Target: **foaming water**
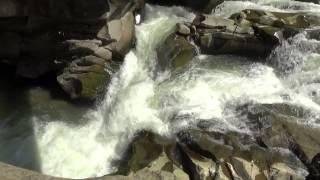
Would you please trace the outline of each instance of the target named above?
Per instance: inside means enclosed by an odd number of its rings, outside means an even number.
[[[253,0],[249,1],[243,0],[242,1],[238,0],[239,1],[226,1],[221,4],[217,7],[213,13],[215,15],[227,18],[231,16],[233,14],[241,11],[245,9],[252,9],[265,10],[279,12],[301,12],[308,13],[314,15],[320,15],[320,5],[312,3],[293,1],[295,0]]]
[[[180,20],[190,20],[194,18],[194,15],[178,7],[168,8],[147,6],[147,15],[148,19],[141,25],[137,27],[137,47],[128,54],[119,72],[115,74],[110,85],[104,101],[98,106],[97,110],[89,112],[85,117],[87,123],[80,126],[72,126],[66,123],[53,121],[46,124],[41,123],[41,119],[34,117],[35,133],[39,150],[41,162],[41,171],[46,174],[62,177],[81,178],[100,176],[113,172],[115,168],[112,163],[121,158],[123,152],[137,131],[142,130],[148,130],[164,135],[169,133],[168,124],[160,119],[158,110],[153,107],[152,103],[154,96],[155,82],[153,78],[156,62],[156,56],[155,49],[160,42],[172,31],[176,23]]]

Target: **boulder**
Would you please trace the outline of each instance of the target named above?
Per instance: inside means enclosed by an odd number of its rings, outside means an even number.
[[[96,95],[100,93],[95,91],[102,86],[106,86],[112,72],[116,71],[118,67],[118,63],[122,61],[126,53],[134,46],[135,38],[135,15],[143,12],[144,4],[144,0],[126,0],[122,1],[104,0],[94,0],[89,2],[85,0],[74,1],[76,0],[56,1],[51,0],[9,1],[5,0],[0,2],[0,38],[1,42],[0,49],[0,63],[6,63],[16,67],[16,74],[21,77],[32,79],[37,79],[49,73],[54,73],[58,74],[57,79],[62,88],[74,99],[80,98],[94,100]]]
[[[191,35],[191,31],[189,27],[187,25],[180,23],[178,23],[177,26],[177,34],[184,36],[188,36]]]
[[[259,36],[254,32],[254,28],[249,24],[243,24],[237,25],[235,21],[231,19],[226,19],[209,15],[202,15],[201,14],[202,18],[196,17],[193,23],[196,27],[195,42],[200,47],[201,53],[208,54],[235,54],[249,56],[261,56],[263,57],[269,54],[276,43],[269,40],[265,41]]]
[[[265,149],[261,147],[253,140],[248,140],[249,138],[237,133],[221,134],[214,132],[208,132],[201,130],[188,130],[179,135],[179,140],[193,151],[207,157],[214,159],[217,165],[216,166],[215,177],[240,179],[255,179],[258,177],[262,179],[268,179],[272,178],[279,179],[283,178],[304,179],[308,174],[304,166],[292,153],[271,148]],[[281,167],[277,167],[280,163]]]
[[[171,140],[167,140],[163,138],[152,133],[146,132],[140,132],[137,136],[133,141],[130,146],[127,161],[122,162],[117,173],[114,174],[128,175],[128,174],[132,175],[136,175],[144,171],[156,173],[166,173],[170,175],[173,179],[177,179],[181,180],[188,179],[188,174],[186,174],[172,157],[172,153],[176,154],[175,153],[175,142]],[[145,178],[147,177],[139,176]]]
[[[312,117],[313,115],[310,111],[301,107],[292,105],[284,104],[265,104],[263,105],[256,105],[249,107],[248,118],[250,122],[254,123],[259,124],[260,129],[258,130],[259,138],[266,146],[271,147],[281,148],[288,149],[296,155],[296,157],[300,159],[308,169],[310,177],[316,177],[315,179],[319,178],[320,169],[313,163],[313,159],[317,157],[320,152],[319,148],[320,150],[318,138],[320,130],[316,127],[308,126],[303,123],[307,117]]]
[[[207,13],[211,13],[211,11],[215,9],[218,5],[224,2],[224,0],[200,0],[196,1],[192,0],[149,0],[148,2],[165,6],[171,6],[173,5],[186,7],[194,10],[200,12]]]
[[[297,1],[306,2],[311,3],[320,4],[320,0],[294,0]]]
[[[183,66],[190,62],[196,54],[196,50],[195,46],[191,44],[187,37],[177,34],[173,33],[166,38],[163,44],[162,44],[157,48],[158,62],[159,65],[162,70],[166,69],[170,69],[173,70]]]

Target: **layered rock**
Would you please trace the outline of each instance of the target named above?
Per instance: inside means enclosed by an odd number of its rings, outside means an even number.
[[[192,0],[149,0],[148,2],[156,4],[168,6],[172,6],[173,5],[186,7],[194,10],[200,12],[207,13],[211,13],[217,6],[223,2],[225,1],[223,0],[200,0],[196,1]]]
[[[292,13],[272,12],[248,9],[232,15],[229,19],[203,14],[199,14],[191,23],[178,23],[176,31],[164,41],[158,50],[159,63],[161,67],[173,67],[186,64],[196,55],[196,45],[201,54],[207,54],[211,55],[222,54],[233,54],[237,55],[259,57],[254,59],[264,60],[271,52],[274,48],[285,40],[303,31],[307,32],[309,38],[315,39],[319,39],[319,29],[314,27],[320,26],[319,17],[304,13]]]
[[[124,56],[134,44],[134,30],[135,20],[134,16],[138,13],[142,13],[144,5],[144,0],[115,1],[95,0],[90,2],[85,0],[77,1],[72,0],[62,1],[45,0],[45,1],[34,0],[28,1],[6,1],[1,1],[0,16],[0,38],[1,42],[0,49],[0,62],[9,64],[16,67],[18,76],[34,79],[38,78],[50,72],[54,72],[61,75],[57,78],[62,88],[73,98],[78,98],[92,100],[96,98],[98,93],[96,89],[101,89],[107,82],[112,71],[116,71],[114,64],[122,60]]]

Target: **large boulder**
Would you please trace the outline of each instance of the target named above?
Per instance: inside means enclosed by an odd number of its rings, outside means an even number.
[[[193,25],[196,29],[194,37],[196,44],[200,47],[201,53],[208,54],[235,54],[249,56],[264,56],[268,55],[276,44],[273,40],[266,40],[262,39],[259,35],[255,34],[253,27],[249,24],[242,24],[238,25],[234,20],[230,19],[226,19],[209,15],[198,15],[193,22]]]
[[[315,116],[312,112],[302,107],[292,105],[284,104],[266,104],[262,105],[257,105],[249,107],[248,118],[252,123],[259,124],[260,127],[258,135],[261,140],[266,146],[271,147],[275,147],[288,149],[294,153],[307,167],[309,171],[309,178],[319,179],[320,170],[318,165],[314,163],[314,159],[318,159],[320,152],[320,142],[318,138],[320,130],[318,127],[313,127],[305,124],[306,120]]]
[[[217,7],[217,6],[223,2],[225,1],[223,0],[200,0],[196,1],[192,0],[148,0],[148,2],[161,5],[170,6],[174,5],[187,7],[200,12],[207,13],[211,13],[211,11]]]
[[[189,38],[190,34],[190,30],[188,26],[179,23],[178,25],[177,23],[177,29],[172,34],[168,36],[162,44],[157,48],[158,62],[159,65],[162,70],[167,69],[167,68],[173,70],[175,69],[183,66],[190,62],[197,53],[196,52],[196,47],[192,44],[191,43]]]
[[[0,41],[2,42],[0,46],[0,63],[5,63],[16,67],[16,74],[21,77],[36,79],[49,73],[55,73],[59,75],[57,79],[63,90],[73,98],[95,99],[101,86],[105,86],[109,79],[111,73],[117,70],[118,65],[113,65],[122,61],[124,56],[134,44],[135,38],[135,15],[143,12],[144,4],[144,0],[124,0],[120,1],[108,0],[93,0],[89,2],[86,0],[72,0],[60,1],[50,0],[10,1],[5,0],[0,2]]]

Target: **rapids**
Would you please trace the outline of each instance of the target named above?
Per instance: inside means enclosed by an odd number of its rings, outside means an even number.
[[[10,115],[22,121],[30,121],[29,130],[23,129],[21,124],[8,130],[8,126],[0,122],[0,160],[20,166],[38,170],[45,174],[61,177],[74,178],[81,178],[101,176],[115,171],[117,167],[113,164],[121,158],[127,146],[138,131],[143,130],[148,130],[170,138],[173,134],[186,127],[195,125],[199,120],[209,120],[215,123],[215,129],[223,132],[231,130],[249,134],[251,133],[246,124],[238,119],[236,114],[230,107],[252,102],[261,103],[278,103],[299,104],[313,111],[314,115],[302,123],[312,126],[319,126],[320,104],[320,41],[307,39],[306,34],[301,33],[277,47],[268,59],[268,64],[257,63],[252,59],[228,55],[211,56],[199,55],[188,65],[174,72],[158,72],[157,67],[156,48],[169,34],[178,21],[191,21],[195,15],[180,7],[173,7],[169,8],[147,5],[146,12],[147,19],[136,28],[137,47],[128,53],[120,70],[114,76],[104,99],[98,103],[96,108],[87,112],[72,109],[67,105],[60,105],[51,109],[38,104],[27,115]],[[213,13],[218,16],[226,17],[241,10],[249,8],[277,11],[301,11],[320,15],[320,5],[299,2],[288,0],[253,0],[251,1],[227,1],[220,5]],[[44,92],[38,89],[25,95],[30,99]],[[31,149],[27,145],[33,141],[35,146],[34,152],[25,153]],[[33,166],[36,160],[39,165]],[[32,157],[25,156],[32,153]]]

